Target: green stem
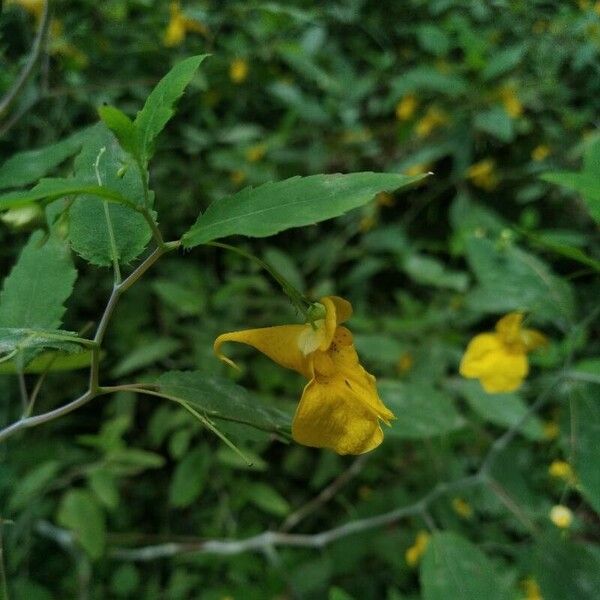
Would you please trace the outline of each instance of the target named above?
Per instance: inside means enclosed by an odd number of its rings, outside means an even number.
[[[206,245],[225,249],[236,253],[254,262],[269,273],[274,280],[281,286],[282,290],[289,298],[294,306],[302,313],[304,317],[308,319],[308,309],[313,303],[299,291],[267,262],[252,254],[238,247],[233,246],[220,242],[207,242]]]

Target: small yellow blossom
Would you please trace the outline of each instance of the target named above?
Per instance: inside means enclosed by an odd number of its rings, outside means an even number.
[[[399,374],[404,374],[411,370],[414,364],[414,358],[410,352],[404,352],[398,360],[396,367]]]
[[[463,377],[479,379],[486,392],[491,393],[511,392],[519,388],[528,372],[528,366],[527,353],[546,344],[546,337],[536,330],[522,328],[523,313],[515,312],[505,316],[496,323],[495,332],[479,334],[470,341],[460,363],[460,373]]]
[[[452,507],[455,512],[461,517],[465,519],[470,519],[473,514],[473,510],[470,504],[462,498],[458,497],[452,498]]]
[[[421,138],[427,137],[437,128],[447,123],[448,119],[445,113],[436,107],[435,106],[429,108],[426,113],[417,123],[415,129],[417,136]]]
[[[423,530],[418,532],[413,545],[406,550],[405,555],[406,563],[411,567],[415,567],[419,562],[426,550],[430,539],[429,533]]]
[[[545,144],[541,144],[532,149],[531,157],[534,161],[538,162],[542,161],[547,158],[551,154],[551,150],[549,146]]]
[[[239,186],[243,184],[246,180],[247,176],[245,172],[242,170],[235,170],[231,172],[229,176],[230,180],[234,185]]]
[[[405,121],[410,120],[413,116],[418,106],[418,100],[414,94],[408,94],[401,99],[396,106],[395,112],[396,118],[400,121]]]
[[[229,76],[232,82],[239,84],[243,83],[246,79],[248,75],[249,70],[249,66],[246,60],[239,58],[235,58],[231,63],[229,69]]]
[[[525,600],[543,600],[540,588],[536,580],[532,577],[529,577],[522,581],[521,585],[523,590],[525,594]]]
[[[170,20],[165,31],[163,38],[163,44],[167,47],[173,47],[181,45],[184,41],[187,33],[190,32],[206,35],[208,31],[204,24],[197,20],[186,17],[182,11],[179,1],[174,1],[170,3]]]
[[[575,483],[576,479],[575,474],[571,466],[568,462],[561,460],[555,460],[549,465],[548,472],[550,476],[563,480],[570,483]]]
[[[568,528],[572,523],[573,519],[573,515],[570,509],[563,505],[556,505],[551,508],[550,514],[550,520],[558,527],[564,529]]]
[[[219,358],[231,365],[236,365],[219,351],[224,342],[236,342],[249,345],[266,355],[279,365],[296,371],[309,380],[303,392],[292,423],[292,435],[295,441],[306,446],[331,449],[340,454],[361,454],[372,450],[381,444],[383,436],[380,420],[387,424],[395,417],[385,406],[378,395],[375,377],[368,373],[360,364],[353,342],[352,333],[340,324],[350,319],[352,307],[348,301],[336,296],[328,296],[321,299],[319,304],[313,305],[324,315],[311,323],[270,327],[227,333],[218,336],[214,344],[214,351]]]
[[[495,163],[493,159],[488,158],[480,161],[470,166],[467,170],[467,178],[471,180],[474,185],[485,190],[490,191],[496,187],[498,183],[498,178],[495,169]]]
[[[410,166],[405,169],[404,174],[408,176],[415,176],[424,174],[429,172],[429,165],[427,164],[418,163]]]
[[[387,192],[381,192],[376,195],[375,200],[378,205],[384,207],[390,207],[394,205],[396,201],[396,199],[394,195]]]
[[[547,22],[542,20],[538,20],[533,23],[532,28],[532,32],[537,35],[543,33],[547,30]]]
[[[377,224],[377,220],[375,216],[371,215],[367,215],[362,217],[359,223],[359,230],[364,233],[369,231],[373,229]]]
[[[246,159],[250,162],[257,162],[261,160],[265,156],[267,149],[266,144],[257,144],[252,146],[247,149],[245,153]]]
[[[510,85],[503,87],[500,91],[500,97],[505,110],[510,117],[517,118],[522,115],[524,109],[514,87]]]
[[[554,421],[546,421],[543,425],[543,429],[544,437],[548,440],[552,440],[557,438],[560,432],[559,425]]]

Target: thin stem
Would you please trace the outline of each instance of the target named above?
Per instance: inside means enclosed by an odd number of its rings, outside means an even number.
[[[19,369],[18,374],[18,378],[20,394],[23,413],[26,413],[29,403],[29,397],[26,384],[25,376],[21,369]]]
[[[281,287],[283,291],[290,299],[296,308],[306,317],[308,316],[307,309],[313,303],[307,298],[269,264],[265,261],[254,255],[238,247],[223,243],[214,241],[212,242],[207,242],[206,245],[225,249],[236,253],[254,262],[269,273],[273,278]]]
[[[158,248],[165,248],[165,243],[159,228],[153,216],[148,208],[144,207],[140,212],[144,217],[150,228],[155,242]]]
[[[44,44],[49,28],[49,1],[44,2],[43,10],[40,22],[29,58],[13,85],[0,101],[0,117],[4,115],[18,96],[32,74],[36,64],[42,54]]]

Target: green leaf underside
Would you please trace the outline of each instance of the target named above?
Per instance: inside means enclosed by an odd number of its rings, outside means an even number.
[[[3,163],[0,169],[0,189],[23,187],[37,181],[78,151],[81,147],[88,130],[84,129],[54,144],[33,150],[18,153]]]
[[[461,428],[465,425],[465,421],[457,411],[450,397],[429,385],[418,383],[404,383],[388,380],[383,380],[378,383],[379,392],[384,403],[397,417],[391,424],[391,428],[385,432],[389,437],[405,439],[422,439],[445,434]]]
[[[259,396],[251,393],[227,379],[209,375],[196,371],[171,371],[164,374],[157,380],[161,393],[178,398],[186,402],[200,413],[209,417],[239,422],[261,429],[275,432],[289,430],[290,418],[282,412],[265,404]]]
[[[184,246],[189,248],[220,238],[236,234],[257,237],[266,237],[287,229],[312,224],[341,215],[370,201],[378,192],[395,190],[422,179],[423,175],[412,177],[396,174],[364,172],[349,174],[324,174],[305,177],[294,177],[283,181],[264,184],[255,188],[249,187],[235,194],[212,203],[191,228],[182,238]]]
[[[76,353],[70,353],[63,351],[50,351],[44,352],[38,355],[21,370],[20,366],[13,360],[0,363],[0,375],[13,375],[20,372],[27,374],[40,374],[48,372],[61,372],[88,368],[90,364],[92,355],[92,351],[83,349]]]
[[[136,117],[134,124],[137,131],[139,147],[142,154],[143,161],[147,162],[153,152],[154,141],[174,114],[175,105],[193,78],[199,66],[208,55],[201,55],[188,58],[176,64],[171,70],[157,85],[149,95],[143,107]]]
[[[53,235],[42,244],[43,235],[40,231],[33,233],[20,255],[16,264],[4,282],[0,300],[0,328],[22,328],[48,330],[54,330],[59,327],[65,310],[64,303],[71,294],[77,273],[73,265],[71,255],[65,243]]]
[[[77,178],[56,179],[42,179],[32,190],[13,192],[0,196],[0,210],[7,210],[24,206],[42,200],[47,202],[70,196],[86,194],[101,197],[108,202],[133,206],[132,202],[118,191],[105,186],[100,186],[93,182]]]
[[[447,600],[453,598],[464,600],[507,600],[512,597],[507,590],[505,585],[496,572],[492,563],[478,548],[462,537],[454,533],[449,532],[433,533],[422,562],[420,575],[423,595],[423,600]]]
[[[115,204],[106,204],[94,194],[77,197],[70,209],[70,229],[69,236],[73,249],[88,262],[98,266],[111,266],[113,251],[111,241],[110,227],[114,235],[116,256],[123,265],[129,263],[142,253],[151,237],[151,232],[143,216],[126,206]],[[93,183],[97,183],[95,165],[99,155],[98,168],[102,184],[116,191],[136,205],[141,205],[144,201],[143,185],[137,167],[130,156],[120,147],[116,139],[103,123],[98,123],[91,132],[75,162],[75,174],[77,178]],[[120,178],[118,172],[124,167],[125,171]]]
[[[48,330],[25,328],[12,328],[0,327],[0,354],[6,354],[16,350],[47,347],[66,352],[76,352],[81,348],[77,342],[77,333],[60,330]]]

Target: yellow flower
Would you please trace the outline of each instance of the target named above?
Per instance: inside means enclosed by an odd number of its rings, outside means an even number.
[[[229,70],[229,77],[234,83],[239,84],[245,81],[248,75],[249,67],[247,61],[241,58],[236,58],[231,62]]]
[[[544,437],[548,440],[552,440],[557,438],[560,432],[559,424],[554,421],[546,421],[543,425],[543,429]]]
[[[423,138],[429,136],[434,130],[448,121],[448,119],[445,113],[436,107],[430,107],[425,114],[417,123],[415,129],[417,136]]]
[[[384,207],[390,207],[394,205],[396,201],[394,195],[387,192],[381,192],[376,195],[375,200],[378,205]]]
[[[206,35],[208,30],[204,24],[197,20],[186,17],[181,10],[180,1],[174,1],[170,3],[170,20],[165,31],[163,38],[163,44],[167,47],[174,47],[182,44],[188,32],[200,33]]]
[[[479,379],[486,392],[491,393],[511,392],[519,388],[528,372],[528,366],[527,353],[547,343],[546,337],[536,330],[528,329],[522,329],[523,313],[514,312],[505,316],[496,323],[495,332],[479,334],[470,341],[460,363],[460,374],[465,377]]]
[[[257,162],[261,160],[265,156],[267,149],[266,144],[257,144],[252,146],[247,149],[245,153],[246,157],[249,162]]]
[[[494,160],[489,158],[480,161],[470,166],[467,170],[467,178],[471,180],[474,185],[488,191],[494,190],[498,183],[498,178],[495,172],[495,164]]]
[[[452,507],[457,514],[461,517],[465,519],[470,519],[473,514],[473,510],[470,504],[462,498],[458,497],[452,498]]]
[[[292,424],[292,434],[295,441],[306,446],[332,449],[339,454],[362,454],[375,448],[383,441],[383,432],[380,425],[380,420],[388,424],[395,416],[383,404],[377,392],[375,378],[361,366],[354,346],[351,331],[339,325],[349,319],[352,313],[350,302],[335,296],[327,296],[320,300],[322,317],[312,323],[269,327],[222,334],[215,340],[214,351],[219,358],[231,365],[236,365],[220,351],[222,344],[230,341],[249,345],[263,353],[279,365],[296,371],[310,380],[305,387]]]
[[[235,170],[230,173],[230,180],[234,185],[238,186],[242,185],[245,181],[247,177],[246,173],[242,170]]]
[[[549,475],[558,479],[563,479],[563,480],[572,484],[575,483],[576,479],[575,475],[571,466],[568,462],[561,460],[554,460],[550,465],[548,469]]]
[[[415,176],[423,174],[429,172],[429,164],[424,164],[418,163],[408,167],[404,170],[404,174],[408,176]]]
[[[377,218],[372,215],[367,215],[362,217],[359,223],[359,230],[364,233],[369,231],[373,229],[377,224]]]
[[[517,118],[522,115],[524,109],[522,104],[518,97],[515,88],[510,85],[503,87],[500,91],[500,97],[505,110],[510,117]]]
[[[551,508],[550,514],[550,520],[558,527],[564,529],[568,528],[572,523],[573,519],[573,515],[570,509],[563,505],[556,505]]]
[[[405,121],[410,120],[413,116],[415,112],[418,105],[418,100],[414,94],[408,94],[401,99],[396,106],[395,112],[396,118],[400,121]]]
[[[404,352],[400,357],[396,365],[397,371],[400,374],[404,374],[408,372],[413,366],[414,362],[414,358],[410,352]]]
[[[539,585],[533,577],[529,577],[522,581],[522,587],[524,591],[525,595],[525,600],[543,600],[543,599]]]
[[[542,161],[550,155],[551,151],[550,147],[545,144],[540,144],[534,148],[531,154],[531,158],[537,162]]]
[[[405,551],[405,560],[410,567],[415,567],[426,550],[430,537],[429,533],[423,530],[418,532],[414,544]]]

